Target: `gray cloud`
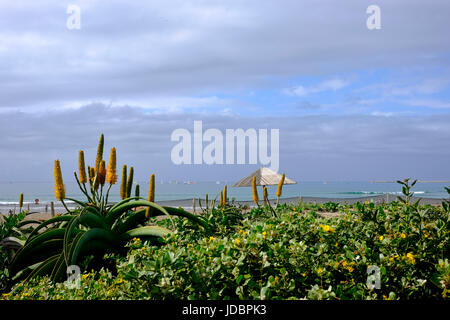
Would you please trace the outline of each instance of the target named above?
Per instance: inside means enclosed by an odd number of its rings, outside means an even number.
[[[227,179],[236,179],[256,167],[248,165],[241,166],[173,165],[170,159],[171,148],[176,144],[169,140],[173,129],[185,128],[193,132],[193,120],[202,120],[204,129],[217,128],[224,132],[228,128],[255,128],[280,129],[280,170],[289,172],[291,176],[304,180],[344,180],[390,178],[412,176],[422,178],[445,178],[450,176],[450,167],[442,166],[443,160],[450,158],[450,115],[403,117],[365,116],[361,115],[347,116],[332,116],[328,115],[287,117],[245,117],[232,115],[190,114],[181,113],[159,114],[132,107],[110,107],[96,103],[79,109],[32,114],[16,112],[4,113],[0,119],[0,152],[2,156],[0,174],[3,180],[52,180],[53,159],[61,159],[65,176],[69,178],[77,165],[77,152],[81,149],[85,150],[87,161],[93,163],[99,134],[104,132],[106,140],[105,151],[114,146],[118,151],[119,164],[135,165],[138,178],[146,179],[151,172],[157,172],[160,179],[180,179],[187,178],[196,180]]]
[[[170,133],[178,127],[192,130],[193,120],[204,120],[204,128],[280,128],[280,168],[295,178],[307,180],[394,178],[412,176],[423,178],[448,178],[450,169],[444,166],[449,156],[449,114],[405,116],[399,117],[382,109],[369,115],[325,115],[301,116],[303,110],[317,105],[307,102],[301,103],[294,114],[283,117],[281,107],[256,118],[259,107],[238,99],[239,94],[266,89],[277,90],[276,81],[312,75],[320,82],[340,73],[397,68],[442,68],[447,65],[450,42],[447,34],[450,11],[450,2],[443,0],[426,3],[420,0],[377,1],[382,11],[382,30],[370,31],[365,27],[366,9],[373,1],[315,1],[200,0],[193,3],[182,0],[141,2],[76,0],[82,9],[81,31],[71,31],[66,28],[66,7],[74,1],[41,0],[37,1],[0,1],[0,180],[51,180],[53,159],[61,159],[65,176],[69,177],[76,166],[77,150],[85,149],[88,160],[92,162],[100,132],[105,132],[107,147],[117,146],[119,162],[135,166],[137,176],[143,178],[156,171],[162,179],[227,179],[247,174],[255,166],[180,166],[170,163]],[[409,92],[420,91],[426,94],[442,89],[447,83],[424,82],[415,87],[404,85],[380,88],[388,96],[398,96],[406,101]],[[355,93],[346,103],[352,105],[373,103]],[[444,108],[447,103],[429,98],[426,105]],[[332,109],[338,102],[330,101],[324,104],[326,110]],[[409,100],[411,105],[425,105],[424,101]],[[240,110],[247,110],[247,116],[237,116]]]
[[[366,7],[374,1],[347,0],[337,4],[333,1],[294,1],[270,2],[233,0],[229,1],[197,1],[193,3],[182,1],[157,1],[133,3],[115,0],[111,1],[77,1],[82,11],[82,28],[78,31],[66,30],[66,7],[73,1],[50,1],[2,2],[0,14],[0,108],[57,107],[65,104],[90,101],[146,99],[153,97],[207,95],[213,91],[230,92],[246,87],[250,90],[266,85],[268,76],[287,77],[302,75],[321,75],[380,67],[440,64],[449,49],[450,42],[447,36],[450,2],[443,0],[427,3],[417,0],[390,1],[380,0],[376,2],[382,8],[382,30],[370,31],[365,27]]]

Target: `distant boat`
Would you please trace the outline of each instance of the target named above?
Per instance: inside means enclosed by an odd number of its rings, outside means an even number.
[[[219,185],[220,183],[220,181],[216,181],[216,184]]]
[[[324,180],[323,184],[327,184],[326,180],[325,182]]]

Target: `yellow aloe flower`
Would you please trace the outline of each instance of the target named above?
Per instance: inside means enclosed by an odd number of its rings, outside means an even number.
[[[79,168],[79,179],[80,183],[87,183],[87,178],[85,166],[84,153],[81,149],[79,152],[78,166]]]
[[[19,208],[22,209],[23,207],[23,203],[24,197],[23,193],[20,194],[19,203]]]
[[[98,182],[102,187],[105,184],[106,176],[105,160],[101,160],[99,168],[98,177]]]
[[[120,196],[122,200],[127,198],[127,166],[125,165],[123,165],[122,172],[122,176],[120,192]]]
[[[148,201],[150,202],[154,202],[155,200],[155,175],[153,174],[151,174],[149,186]],[[150,214],[150,208],[148,207],[145,214],[146,218],[148,218]]]
[[[101,134],[100,140],[98,145],[96,159],[94,170],[96,170],[93,172],[97,172],[98,169],[100,165],[100,163],[103,158],[104,137],[104,136],[105,135]]]
[[[256,181],[256,177],[254,176],[252,180],[252,194],[253,192],[252,197],[254,202],[258,205],[259,200],[257,190]]]
[[[63,180],[61,171],[60,162],[59,160],[55,160],[54,172],[55,188],[55,198],[61,201],[65,198],[65,187],[63,183]]]
[[[116,149],[114,148],[112,148],[110,152],[110,155],[108,163],[107,168],[106,182],[110,184],[111,185],[113,185],[118,182],[117,181],[116,166]]]
[[[284,182],[285,178],[285,174],[283,173],[278,185],[277,192],[276,190],[276,195],[278,198],[281,197],[282,193],[282,189]]]
[[[129,171],[128,178],[126,186],[126,198],[129,198],[131,195],[133,180],[134,172],[134,168],[132,167],[130,167]]]
[[[223,192],[223,206],[225,206],[227,202],[227,185],[225,184]]]
[[[263,193],[264,203],[266,207],[268,204],[268,191],[266,186],[263,186]]]
[[[89,182],[91,185],[93,181],[92,175],[93,171],[90,169],[93,169],[89,166],[88,165],[87,171]]]
[[[379,235],[379,240],[382,241],[383,241],[384,237],[381,235],[380,237]]]

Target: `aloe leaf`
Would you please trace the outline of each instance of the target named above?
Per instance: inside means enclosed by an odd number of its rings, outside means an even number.
[[[64,280],[66,273],[68,264],[65,261],[64,256],[62,253],[61,256],[56,263],[54,268],[52,272],[51,279],[54,282],[59,282]]]
[[[164,208],[170,215],[174,215],[184,217],[188,219],[201,225],[205,230],[209,232],[211,231],[211,227],[206,221],[202,219],[198,216],[190,213],[180,208],[166,207],[165,205]]]
[[[135,237],[139,238],[140,237],[163,237],[172,232],[168,229],[163,227],[157,226],[144,226],[146,227],[141,227],[130,230],[124,233],[120,236],[122,242],[123,241],[128,241],[133,238]]]
[[[63,254],[65,258],[66,263],[68,263],[69,258],[68,254],[69,248],[69,243],[72,232],[78,224],[79,222],[80,217],[78,216],[74,216],[70,221],[66,229],[65,228],[63,247]]]
[[[15,237],[9,237],[2,239],[0,242],[0,247],[4,248],[5,249],[17,249],[22,248],[25,243],[25,241],[17,238]]]
[[[25,267],[33,264],[57,253],[61,251],[63,244],[63,239],[49,239],[51,240],[44,241],[31,248],[26,248],[29,250],[22,250],[26,247],[23,247],[16,252],[10,265],[9,268],[11,274],[14,274],[21,269]]]
[[[120,234],[128,230],[136,227],[141,223],[142,223],[148,219],[145,216],[146,209],[142,209],[135,212],[126,218],[126,220],[122,223],[117,224],[113,230]],[[161,211],[153,211],[150,213],[156,212],[157,213]]]
[[[11,279],[13,282],[17,282],[25,278],[34,270],[42,264],[42,261],[41,261],[37,263],[36,263],[21,270],[14,275]],[[13,289],[13,291],[11,293],[15,291]]]
[[[41,244],[47,240],[56,239],[63,239],[65,231],[65,229],[64,229],[58,228],[60,229],[54,229],[48,230],[40,234],[35,237],[17,252],[14,257],[12,263],[13,265],[15,260],[21,257],[21,255],[26,254],[29,252],[38,245]]]
[[[60,255],[55,255],[51,257],[50,257],[44,261],[30,273],[24,281],[25,282],[26,282],[33,278],[37,276],[42,276],[49,273],[52,269],[57,261]]]
[[[78,204],[83,207],[85,207],[89,206],[89,203],[77,200],[78,199],[68,198],[67,197],[64,199],[72,201]]]
[[[124,204],[133,200],[137,200],[142,198],[138,197],[129,197],[131,198],[127,198],[120,201],[109,208],[109,211],[113,210],[119,206],[123,205]]]
[[[117,207],[113,210],[109,211],[106,217],[106,222],[108,225],[112,225],[118,217],[119,217],[125,212],[128,210],[138,207],[151,207],[162,212],[164,214],[170,217],[170,215],[162,206],[158,205],[155,203],[143,200],[139,200],[141,201],[134,201],[130,203],[125,203]]]
[[[104,218],[101,217],[92,213],[88,212],[80,216],[79,221],[79,223],[87,227],[92,228],[103,228],[107,230],[108,226],[105,222]]]
[[[95,240],[103,242],[105,245],[105,247],[114,247],[117,241],[116,236],[112,232],[99,228],[95,228],[85,232],[74,245],[75,245],[73,252],[71,255],[70,260],[72,265],[76,264],[80,255],[85,251],[89,251],[90,242]]]
[[[17,224],[17,227],[20,228],[26,225],[31,224],[41,224],[42,222],[43,221],[33,220],[24,220],[26,221],[22,221]]]
[[[75,216],[73,215],[63,215],[65,216],[60,216],[52,218],[49,219],[43,222],[38,226],[34,229],[28,237],[26,243],[28,243],[32,240],[33,236],[37,234],[39,230],[40,230],[45,227],[54,223],[60,222],[69,221]]]
[[[51,281],[56,281],[58,274],[62,273],[60,271],[62,268],[62,266],[66,266],[65,260],[64,257],[64,253],[60,253],[58,258],[54,265],[52,270],[50,274],[50,277]]]

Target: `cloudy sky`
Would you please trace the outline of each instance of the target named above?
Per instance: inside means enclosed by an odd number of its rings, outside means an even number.
[[[203,128],[232,129],[280,129],[280,170],[299,180],[358,180],[403,178],[408,176],[423,179],[450,179],[450,39],[449,35],[450,4],[448,0],[421,1],[415,0],[270,1],[258,0],[151,1],[81,0],[0,0],[0,181],[52,181],[53,159],[61,159],[64,175],[69,177],[76,166],[78,150],[84,149],[92,163],[100,133],[105,133],[106,150],[113,146],[117,147],[119,164],[134,165],[137,178],[146,179],[153,171],[163,180],[235,180],[259,166],[255,165],[174,165],[169,155],[175,143],[170,140],[171,132],[179,127],[193,131],[193,120],[203,120]],[[369,30],[366,25],[368,5],[377,4],[381,10],[381,30]],[[71,4],[80,7],[81,29],[69,29],[67,9]]]

